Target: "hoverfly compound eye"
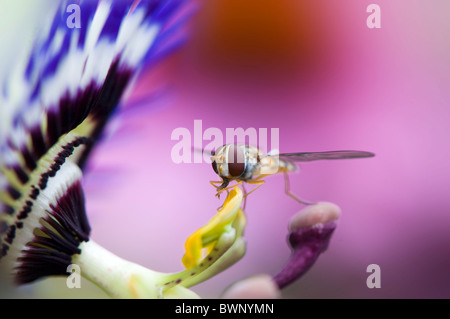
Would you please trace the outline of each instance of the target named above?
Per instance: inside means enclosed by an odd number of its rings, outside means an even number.
[[[239,146],[231,145],[228,151],[228,171],[230,175],[231,176],[236,178],[239,177],[244,174],[245,168],[245,155],[243,150]]]
[[[212,165],[213,169],[215,172],[215,173],[219,175],[219,174],[216,161],[213,159],[212,161]]]

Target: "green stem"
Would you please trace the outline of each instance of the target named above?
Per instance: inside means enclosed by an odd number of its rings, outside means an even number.
[[[113,298],[123,298],[127,299],[144,298],[199,298],[195,293],[181,286],[176,286],[170,289],[165,290],[162,284],[166,280],[167,274],[156,272],[131,262],[125,260],[117,256],[90,240],[89,242],[85,242],[80,245],[81,254],[73,256],[72,262],[80,267],[82,276],[97,285]]]

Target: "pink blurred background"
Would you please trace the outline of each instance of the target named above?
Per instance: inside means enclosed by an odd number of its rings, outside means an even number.
[[[93,239],[122,256],[161,271],[180,270],[184,239],[210,218],[219,204],[208,181],[217,179],[209,164],[173,164],[170,155],[175,142],[169,139],[174,128],[183,127],[193,130],[194,119],[202,119],[204,131],[207,127],[228,128],[280,128],[280,152],[291,152],[358,149],[376,152],[374,159],[306,163],[299,174],[291,176],[292,190],[301,197],[314,201],[330,201],[339,205],[344,212],[329,249],[303,278],[284,291],[286,298],[450,298],[450,201],[449,192],[450,74],[450,45],[448,38],[450,4],[446,1],[377,1],[381,8],[381,29],[369,29],[366,25],[368,1],[339,1],[215,0],[202,2],[191,24],[191,39],[183,49],[159,66],[137,86],[136,95],[165,82],[176,93],[173,100],[143,117],[128,120],[118,134],[123,134],[123,142],[112,140],[98,150],[95,162],[98,166],[107,167],[129,162],[99,194],[88,194],[88,204],[93,231]],[[217,296],[229,283],[255,273],[276,273],[290,254],[286,241],[288,220],[302,207],[284,194],[282,176],[274,176],[247,200],[247,254],[240,262],[219,276],[195,288],[202,296]],[[366,287],[367,266],[374,263],[381,266],[381,289],[370,289]],[[86,179],[88,188],[96,173]]]
[[[328,250],[304,277],[283,291],[285,298],[450,298],[450,163],[450,106],[450,43],[448,39],[450,3],[445,0],[375,1],[381,8],[381,29],[369,29],[366,24],[368,1],[295,0],[203,0],[190,25],[191,38],[183,48],[145,76],[134,92],[135,97],[166,84],[174,92],[151,107],[145,116],[128,116],[114,137],[99,147],[91,164],[94,169],[85,180],[88,211],[95,241],[122,257],[159,271],[169,272],[182,270],[181,259],[186,238],[211,218],[220,204],[208,182],[217,178],[209,164],[174,164],[171,159],[172,131],[179,126],[193,130],[194,119],[202,119],[204,131],[207,127],[227,128],[280,128],[280,152],[297,152],[354,149],[375,152],[377,157],[369,159],[305,163],[301,172],[290,177],[292,191],[303,198],[312,201],[330,201],[342,207],[342,217]],[[266,184],[247,199],[248,226],[246,230],[247,252],[242,260],[220,275],[193,289],[201,295],[214,298],[229,284],[252,274],[277,272],[290,255],[286,242],[288,221],[302,207],[284,194],[283,176],[268,177]],[[381,266],[381,289],[370,289],[366,286],[367,268],[371,263]]]

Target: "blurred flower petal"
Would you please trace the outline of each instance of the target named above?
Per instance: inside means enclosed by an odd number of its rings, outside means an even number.
[[[275,299],[281,297],[279,289],[276,282],[272,278],[270,275],[264,275],[259,275],[248,278],[235,283],[232,285],[223,293],[222,298],[227,299]]]
[[[31,282],[42,277],[53,275],[65,275],[73,254],[80,253],[79,243],[88,241],[90,228],[85,213],[84,199],[81,183],[82,173],[79,167],[83,167],[93,146],[100,136],[109,120],[143,68],[153,63],[175,43],[173,37],[182,26],[184,18],[176,14],[188,0],[124,1],[80,0],[77,5],[81,11],[81,27],[72,28],[68,24],[66,2],[58,2],[51,5],[40,29],[36,31],[33,45],[10,61],[10,67],[0,70],[0,175],[0,262],[19,284]]]

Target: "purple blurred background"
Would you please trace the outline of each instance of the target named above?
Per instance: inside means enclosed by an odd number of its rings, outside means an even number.
[[[91,163],[92,169],[85,182],[88,208],[93,240],[122,257],[159,271],[169,272],[182,270],[181,259],[186,238],[211,218],[220,204],[209,181],[218,180],[209,164],[173,164],[170,151],[177,142],[170,139],[174,128],[184,127],[193,131],[194,119],[203,120],[203,130],[210,127],[225,128],[280,128],[280,152],[297,152],[354,149],[375,152],[377,157],[368,159],[305,163],[300,173],[291,175],[291,188],[294,193],[309,201],[330,201],[342,207],[342,217],[329,249],[303,278],[282,292],[285,298],[450,298],[450,163],[450,106],[450,43],[448,39],[450,3],[445,0],[375,1],[381,8],[381,29],[369,29],[366,24],[368,1],[203,0],[190,25],[191,38],[180,51],[155,68],[139,82],[132,99],[165,85],[172,91],[142,115],[125,117],[115,136],[98,148]],[[247,200],[247,255],[224,273],[193,289],[202,296],[215,297],[232,282],[257,273],[276,273],[290,256],[286,241],[288,221],[302,207],[284,194],[283,176],[273,176]],[[371,263],[381,266],[381,289],[370,289],[366,286],[367,268]]]

